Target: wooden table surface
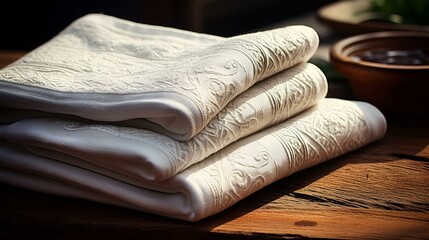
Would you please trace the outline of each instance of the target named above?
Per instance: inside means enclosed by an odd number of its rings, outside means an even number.
[[[0,239],[163,239],[167,238],[184,239],[298,239],[306,238],[323,239],[429,239],[429,119],[394,119],[388,117],[388,129],[386,137],[377,142],[281,180],[259,191],[221,213],[194,223],[190,223],[126,209],[82,200],[59,197],[20,189],[5,185],[0,185]],[[7,62],[21,55],[18,53],[0,54],[0,63]]]

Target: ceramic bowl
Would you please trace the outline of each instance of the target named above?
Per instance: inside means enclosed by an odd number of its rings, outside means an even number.
[[[386,31],[357,35],[340,40],[330,47],[330,60],[333,66],[341,75],[345,77],[356,99],[368,102],[376,106],[386,115],[411,116],[429,116],[429,32],[393,31]]]

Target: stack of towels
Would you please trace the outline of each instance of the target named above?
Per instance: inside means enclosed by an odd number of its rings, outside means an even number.
[[[74,21],[56,36],[0,71],[0,181],[15,186],[42,192],[106,203],[188,221],[197,221],[220,212],[262,188],[282,178],[364,146],[383,137],[386,130],[385,118],[379,110],[367,103],[326,97],[328,87],[326,78],[319,68],[308,61],[318,48],[319,41],[317,33],[310,27],[299,25],[252,33],[226,38],[176,29],[137,23],[101,14],[89,14]]]

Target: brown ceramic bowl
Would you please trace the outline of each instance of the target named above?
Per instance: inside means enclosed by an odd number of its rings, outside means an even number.
[[[338,72],[346,78],[356,98],[357,99],[371,103],[380,109],[385,115],[414,116],[429,116],[429,32],[391,31],[362,34],[350,37],[339,41],[332,46],[330,50],[330,59],[333,66]]]

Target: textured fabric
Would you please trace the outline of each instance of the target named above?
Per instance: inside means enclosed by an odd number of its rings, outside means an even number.
[[[174,218],[190,221],[196,221],[224,210],[254,192],[283,177],[361,147],[384,136],[387,125],[382,114],[371,105],[361,102],[354,102],[336,99],[324,99],[319,104],[288,120],[249,136],[226,147],[210,156],[203,161],[188,168],[166,181],[155,183],[149,183],[118,175],[111,171],[93,171],[84,167],[57,161],[35,155],[18,146],[5,143],[0,144],[0,180],[18,186],[44,192],[92,200],[140,210]]]
[[[231,101],[201,132],[191,139],[184,142],[175,140],[161,134],[142,129],[130,128],[95,123],[91,124],[60,119],[26,119],[10,125],[0,126],[0,137],[31,147],[33,152],[56,159],[60,161],[68,156],[79,158],[97,166],[110,169],[124,175],[154,181],[164,180],[174,175],[193,164],[202,160],[211,154],[231,143],[241,138],[284,120],[314,105],[327,95],[327,82],[323,73],[315,65],[304,63],[269,78],[255,85]]]
[[[153,130],[170,136],[179,140],[187,140],[196,135],[231,100],[257,82],[297,64],[309,60],[318,47],[318,35],[312,28],[304,26],[292,26],[228,38],[224,38],[135,23],[99,14],[90,14],[77,20],[51,40],[28,54],[18,61],[0,70],[0,104],[5,107],[17,108],[72,115],[96,121],[117,122]]]
[[[100,14],[91,14],[78,19],[51,40],[0,71],[0,182],[32,190],[107,203],[188,221],[197,221],[222,211],[256,191],[286,176],[366,145],[383,137],[386,130],[386,122],[380,111],[368,103],[326,98],[328,81],[319,68],[308,62],[318,46],[318,37],[314,30],[305,26],[292,26],[226,38],[162,27],[135,23]]]

